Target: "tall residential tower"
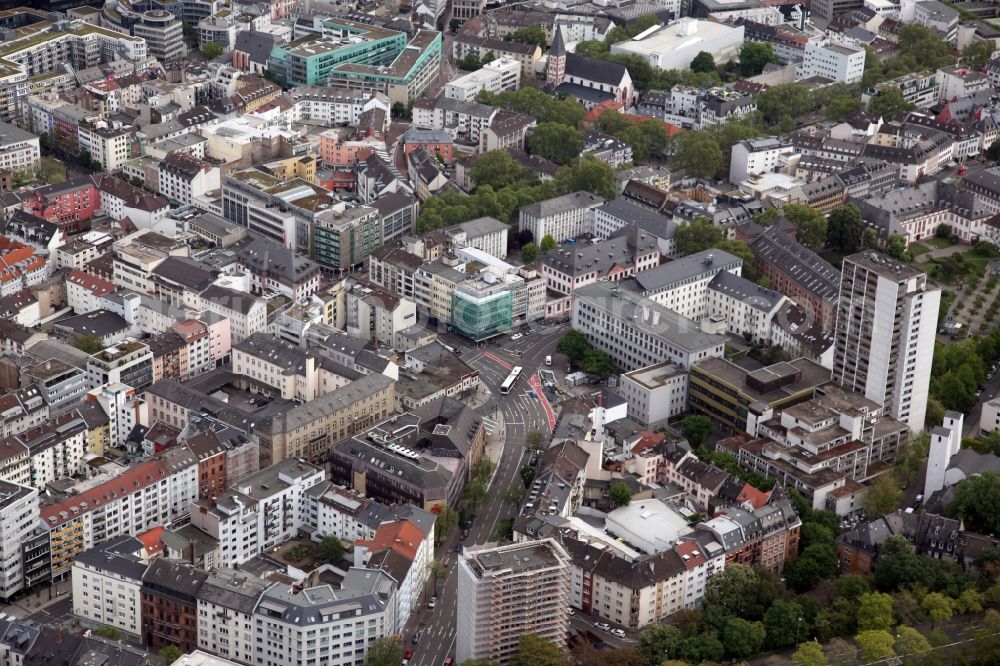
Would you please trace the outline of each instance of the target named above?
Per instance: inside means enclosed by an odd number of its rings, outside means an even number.
[[[460,663],[475,658],[487,659],[502,666],[507,663],[517,649],[518,640],[522,635],[533,634],[552,641],[561,648],[565,646],[569,620],[570,560],[563,548],[552,539],[500,546],[485,546],[467,549],[460,559],[458,569],[457,632],[456,661]]]
[[[847,388],[862,393],[869,399],[883,406],[892,417],[906,424],[913,431],[923,431],[941,292],[928,284],[926,273],[871,249],[844,258],[838,307],[832,379]]]

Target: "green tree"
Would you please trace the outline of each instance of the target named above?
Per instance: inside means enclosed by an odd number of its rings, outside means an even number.
[[[706,438],[711,434],[713,426],[711,421],[708,417],[700,415],[693,415],[685,418],[681,421],[681,429],[684,437],[692,447],[696,448],[702,445]]]
[[[828,666],[829,660],[823,652],[822,646],[817,641],[809,641],[800,644],[797,650],[792,654],[791,659],[793,666]]]
[[[731,618],[726,623],[722,632],[722,640],[728,657],[736,659],[747,658],[759,652],[765,639],[764,627],[758,622],[751,623],[741,618]]]
[[[88,354],[95,354],[106,347],[96,335],[82,335],[75,339],[72,346]]]
[[[982,612],[983,608],[983,596],[973,587],[969,587],[962,591],[961,595],[955,599],[953,604],[955,612],[960,614],[969,616],[972,614]]]
[[[364,666],[398,666],[401,662],[403,658],[403,652],[398,642],[391,637],[379,637],[369,645],[364,660]]]
[[[675,166],[690,176],[694,177],[707,178],[714,176],[719,170],[723,163],[723,156],[718,142],[709,132],[682,132],[675,140],[675,152],[673,161]]]
[[[855,574],[849,574],[838,577],[834,583],[833,594],[835,598],[844,599],[851,601],[857,601],[864,595],[868,594],[871,589],[870,585],[865,577]]]
[[[745,42],[740,51],[739,57],[740,65],[740,73],[745,77],[750,77],[755,76],[761,73],[766,65],[770,63],[777,63],[778,60],[770,43],[762,42]]]
[[[556,349],[557,352],[566,356],[571,360],[578,362],[582,361],[591,347],[584,334],[572,328],[562,336],[557,344]]]
[[[757,572],[749,567],[734,564],[726,567],[720,572],[709,578],[706,583],[704,598],[704,606],[720,617],[749,617],[748,609],[753,602],[759,583],[759,578]]]
[[[716,69],[716,64],[712,54],[701,50],[690,63],[690,69],[695,72],[714,72]]]
[[[521,467],[520,472],[519,472],[523,483],[526,488],[530,487],[534,478],[535,474],[535,469],[530,464],[526,464]]]
[[[184,655],[179,648],[171,645],[172,646],[166,646],[160,649],[158,653],[160,657],[162,657],[166,666],[169,666],[180,659]]]
[[[804,522],[800,530],[800,546],[803,550],[809,546],[815,544],[828,544],[833,545],[834,541],[834,536],[832,531],[825,525],[819,523],[809,522]]]
[[[649,664],[659,664],[677,656],[681,639],[681,632],[675,626],[663,624],[649,624],[642,631],[638,640],[637,650],[640,656]]]
[[[331,563],[340,561],[345,553],[344,549],[340,539],[333,535],[323,536],[318,548],[318,553],[319,557],[322,561]]]
[[[799,204],[789,204],[783,208],[783,215],[796,227],[796,238],[803,245],[814,250],[821,248],[827,239],[827,221],[823,214],[807,205]]]
[[[798,603],[784,599],[777,599],[763,616],[763,623],[766,633],[766,646],[772,649],[780,649],[793,646],[802,638],[810,636],[810,628]]]
[[[609,490],[612,506],[616,508],[622,507],[628,505],[631,500],[631,492],[626,484],[620,481],[611,484]]]
[[[577,160],[575,164],[564,167],[557,172],[555,180],[557,190],[562,193],[568,193],[580,190],[584,190],[608,200],[616,198],[618,193],[614,170],[610,166],[589,154]]]
[[[787,563],[784,570],[785,579],[790,587],[800,592],[804,592],[814,587],[821,581],[835,574],[837,567],[837,557],[835,547],[831,544],[815,544],[806,548],[797,559]]]
[[[862,244],[863,221],[860,211],[854,204],[847,204],[831,211],[827,220],[827,243],[832,247],[844,251],[852,251],[858,249]]]
[[[731,154],[733,145],[742,141],[759,137],[763,135],[763,131],[759,127],[744,123],[733,122],[714,126],[710,131],[718,143],[723,159],[723,165],[728,166],[731,160]]]
[[[482,67],[482,63],[480,61],[473,53],[469,53],[457,62],[457,64],[460,70],[465,71],[477,71]]]
[[[948,507],[949,515],[963,519],[966,529],[986,534],[1000,534],[1000,513],[997,509],[1000,505],[1000,474],[985,470],[983,473],[971,476],[959,482],[954,488],[954,499]]]
[[[546,234],[542,239],[540,243],[540,248],[542,252],[548,252],[552,250],[556,249],[557,245],[556,241],[551,234]]]
[[[529,242],[521,247],[521,256],[523,261],[528,264],[534,264],[538,255],[538,247],[533,242]]]
[[[889,629],[895,624],[893,608],[893,600],[892,595],[876,592],[862,595],[859,601],[857,626],[861,630]]]
[[[904,261],[908,260],[907,251],[907,246],[905,237],[897,233],[893,233],[888,240],[884,249],[885,254],[893,258]]]
[[[437,581],[448,576],[449,571],[446,565],[440,560],[436,559],[427,564],[428,572],[432,579],[434,584],[434,593],[437,594]]]
[[[448,25],[450,32],[454,33],[458,30],[462,23],[458,20],[453,18],[449,21],[449,25]]]
[[[563,666],[567,663],[564,654],[557,645],[534,634],[521,635],[518,641],[518,646],[508,663],[512,666]]]
[[[514,485],[503,491],[501,497],[504,502],[510,504],[515,508],[519,506],[524,496],[524,489],[516,485]]]
[[[705,218],[699,217],[687,223],[680,224],[675,231],[675,240],[679,254],[685,256],[717,246],[723,239],[722,230]]]
[[[590,349],[587,352],[581,364],[581,370],[588,374],[597,375],[604,379],[618,372],[613,360],[606,352],[596,349]]]
[[[890,658],[894,656],[894,648],[895,640],[890,632],[883,630],[868,630],[861,632],[855,636],[855,640],[858,644],[860,648],[864,662],[872,662]]]
[[[443,505],[436,513],[435,528],[435,540],[439,543],[446,539],[458,524],[459,518],[459,513],[447,505]]]
[[[873,518],[883,516],[896,509],[902,498],[902,492],[893,474],[887,472],[870,484],[863,501],[863,507],[867,515]]]
[[[122,640],[123,637],[121,631],[116,628],[107,625],[103,625],[92,632],[92,633],[97,636],[104,638],[108,640],[117,642]]]
[[[910,67],[907,71],[916,71],[920,69],[929,69],[933,70],[953,64],[955,60],[951,54],[952,49],[950,44],[930,29],[924,26],[916,24],[903,25],[899,32],[900,60],[905,63],[909,57],[918,67]]]
[[[787,117],[792,119],[809,114],[816,108],[814,98],[806,87],[792,83],[772,86],[760,94],[757,99],[757,106],[765,121],[769,123],[776,123]]]
[[[850,95],[841,95],[831,99],[824,107],[827,116],[830,120],[841,121],[862,109],[864,105],[860,99],[856,96]]]
[[[1000,160],[1000,140],[997,140],[992,143],[985,152],[986,157],[991,160],[995,162]]]
[[[556,123],[541,123],[532,132],[529,143],[531,153],[542,157],[560,165],[566,165],[579,156],[583,146],[582,137],[579,131],[574,127]]]
[[[939,662],[930,643],[926,637],[914,628],[906,626],[900,626],[897,631],[897,635],[894,646],[894,650],[897,655],[903,658],[903,663],[907,666],[931,666]]]
[[[936,592],[926,594],[921,602],[921,607],[927,614],[932,623],[932,629],[937,622],[942,622],[951,619],[954,613],[953,603],[951,599],[943,594]]]
[[[967,46],[962,52],[961,62],[974,70],[980,70],[991,58],[995,49],[994,44],[991,40],[976,40]]]
[[[474,514],[476,508],[486,500],[488,493],[486,484],[480,480],[475,480],[466,484],[463,493],[463,498],[469,505]]]
[[[544,50],[548,47],[548,42],[545,31],[540,26],[527,26],[529,27],[520,28],[508,34],[509,41],[527,44],[533,44]]]
[[[201,53],[209,60],[214,60],[223,54],[224,50],[222,46],[215,42],[207,42],[201,46]]]
[[[878,94],[869,101],[867,110],[869,114],[876,118],[881,118],[886,122],[890,120],[898,113],[911,110],[915,106],[904,98],[900,89],[895,86],[888,86],[879,90]]]
[[[725,648],[714,631],[709,631],[693,636],[683,638],[679,647],[679,656],[690,663],[713,662],[721,660],[725,653]]]
[[[525,449],[530,452],[543,451],[545,448],[545,437],[540,431],[529,431],[526,436]]]
[[[476,481],[488,486],[496,467],[496,463],[487,455],[483,455],[474,463],[470,471],[470,476],[471,480]]]
[[[494,150],[486,153],[476,159],[470,171],[470,177],[477,186],[488,185],[498,191],[516,182],[527,179],[529,174],[526,169],[507,152],[502,150]]]

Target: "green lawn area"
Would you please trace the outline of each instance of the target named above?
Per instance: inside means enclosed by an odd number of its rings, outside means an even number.
[[[924,245],[920,243],[913,243],[909,245],[908,249],[911,255],[915,258],[923,254],[925,254],[931,251],[931,248]]]
[[[940,249],[950,247],[955,244],[949,239],[933,237],[933,238],[924,239],[922,242],[935,248]]]

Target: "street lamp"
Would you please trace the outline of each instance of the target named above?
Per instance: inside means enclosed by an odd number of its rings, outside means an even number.
[[[799,644],[799,632],[801,623],[803,619],[802,617],[798,617],[797,619],[796,628],[796,648],[798,648]]]

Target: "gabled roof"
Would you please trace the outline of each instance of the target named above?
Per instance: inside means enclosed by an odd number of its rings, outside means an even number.
[[[616,86],[621,86],[628,75],[626,67],[618,63],[581,56],[570,52],[566,57],[565,76],[573,76],[589,81]]]

